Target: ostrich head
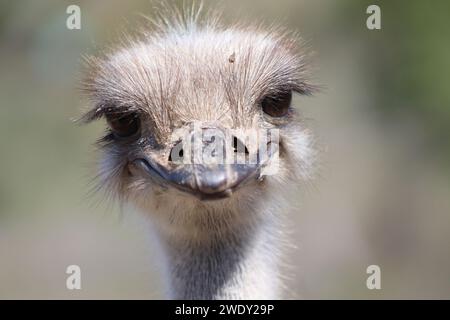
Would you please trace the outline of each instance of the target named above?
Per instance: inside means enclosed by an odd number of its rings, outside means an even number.
[[[185,243],[200,243],[204,240],[218,242],[236,230],[250,229],[266,216],[276,214],[288,201],[282,197],[292,187],[309,176],[313,157],[310,135],[302,125],[297,108],[292,105],[292,95],[309,95],[314,87],[308,82],[305,56],[298,38],[282,29],[235,25],[227,28],[214,17],[201,21],[196,14],[177,14],[169,20],[166,16],[155,22],[151,32],[146,31],[140,38],[131,40],[101,57],[88,57],[89,74],[84,86],[93,106],[84,116],[87,121],[104,117],[108,125],[107,135],[101,139],[103,154],[99,179],[100,185],[121,199],[129,201],[150,215],[160,233],[174,241],[180,240]],[[263,146],[268,148],[263,157],[261,143],[253,143],[255,136],[261,137],[267,133]],[[265,171],[273,162],[277,159],[276,170]],[[217,154],[221,156],[222,162],[209,162],[204,159],[221,158]],[[235,161],[224,161],[231,153]]]

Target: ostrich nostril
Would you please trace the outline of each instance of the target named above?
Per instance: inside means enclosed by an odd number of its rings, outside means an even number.
[[[234,153],[242,153],[248,155],[249,153],[249,152],[246,145],[239,139],[235,136],[233,138],[233,147]]]
[[[174,163],[182,163],[184,155],[183,144],[181,141],[177,143],[176,143],[174,147],[170,150],[168,161]]]
[[[235,136],[233,136],[232,147],[234,156],[231,157],[234,161],[234,163],[241,164],[245,164],[249,162],[250,156],[249,150],[242,140]]]

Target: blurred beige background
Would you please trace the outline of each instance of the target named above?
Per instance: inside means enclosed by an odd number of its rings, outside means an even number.
[[[310,0],[254,1],[233,0],[220,3],[228,20],[238,12],[247,12],[271,21],[281,21],[290,28],[299,30],[316,53],[315,78],[327,88],[314,98],[297,98],[296,104],[315,133],[322,152],[320,177],[299,196],[299,209],[292,213],[292,241],[298,248],[288,256],[292,257],[288,285],[290,298],[396,298],[450,298],[450,58],[450,3],[446,1],[356,1]],[[162,299],[161,283],[152,243],[138,215],[102,201],[100,195],[89,197],[86,192],[94,171],[95,155],[93,143],[102,130],[102,123],[81,127],[70,121],[79,115],[84,102],[77,90],[80,76],[80,55],[94,52],[116,38],[124,27],[130,30],[141,21],[140,13],[153,15],[153,4],[149,1],[74,1],[14,1],[2,0],[0,7],[0,299],[33,298],[45,299],[112,298]],[[82,267],[82,291],[67,291],[65,269],[70,263]],[[366,7],[374,2],[382,8],[382,31],[369,31],[366,27]],[[74,32],[66,28],[66,7],[71,4],[80,5],[82,12],[82,29]],[[380,265],[382,273],[382,290],[366,289],[366,267],[371,264]],[[206,0],[206,7],[216,7],[218,2]]]

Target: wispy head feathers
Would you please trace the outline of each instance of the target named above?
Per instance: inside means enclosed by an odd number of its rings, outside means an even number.
[[[257,104],[266,95],[275,94],[279,91],[291,90],[304,94],[310,93],[314,88],[308,81],[307,56],[301,49],[302,43],[296,36],[280,28],[236,24],[227,28],[222,24],[219,15],[209,12],[202,13],[201,7],[194,7],[180,11],[171,7],[163,7],[157,18],[149,19],[151,26],[146,28],[136,37],[127,37],[120,47],[105,54],[101,57],[87,57],[85,60],[89,71],[83,85],[93,107],[83,118],[88,121],[99,117],[108,112],[118,112],[137,111],[143,113],[154,126],[155,135],[161,139],[180,123],[186,123],[194,120],[207,121],[222,121],[233,127],[243,126],[254,113],[258,111]]]

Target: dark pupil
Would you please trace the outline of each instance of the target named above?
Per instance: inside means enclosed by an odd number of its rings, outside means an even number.
[[[265,113],[273,117],[280,117],[285,116],[288,112],[291,103],[292,97],[292,92],[286,93],[281,93],[277,95],[273,96],[266,97],[262,102],[262,108]]]
[[[111,128],[116,135],[123,137],[129,136],[137,132],[138,130],[138,117],[134,114],[129,114],[131,115],[127,115],[110,119],[108,121],[111,127]]]

